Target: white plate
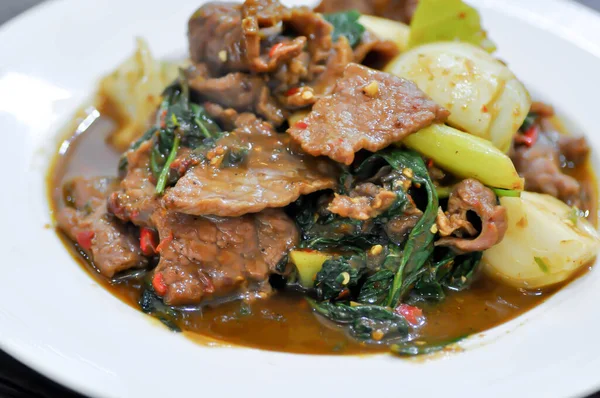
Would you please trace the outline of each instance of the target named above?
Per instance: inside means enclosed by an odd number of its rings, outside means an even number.
[[[186,21],[200,0],[110,0],[96,1],[64,0],[46,3],[0,29],[0,125],[3,147],[0,158],[2,189],[1,203],[0,346],[18,359],[59,382],[89,395],[107,397],[154,397],[251,395],[297,397],[316,394],[324,396],[393,396],[428,395],[492,397],[521,396],[574,396],[600,389],[600,316],[600,270],[596,269],[526,315],[466,342],[466,352],[428,361],[406,361],[388,356],[350,357],[292,355],[241,348],[211,348],[197,345],[150,322],[150,318],[127,306],[92,281],[71,258],[52,230],[45,227],[50,221],[43,178],[56,144],[58,131],[93,90],[95,80],[132,52],[134,35],[144,36],[159,56],[183,55],[186,51]],[[480,8],[486,27],[498,45],[500,55],[535,94],[553,103],[582,132],[586,132],[595,149],[600,148],[598,90],[600,86],[600,17],[573,3],[555,0],[471,0]]]

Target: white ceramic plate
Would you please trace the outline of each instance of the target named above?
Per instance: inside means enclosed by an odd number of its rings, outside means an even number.
[[[73,261],[52,230],[45,227],[50,221],[43,177],[57,144],[57,133],[81,103],[91,96],[95,80],[132,52],[135,35],[146,37],[155,53],[161,56],[183,56],[186,52],[186,20],[201,0],[109,0],[97,1],[63,0],[46,3],[0,29],[0,128],[3,149],[0,156],[2,189],[1,202],[0,347],[33,368],[74,389],[97,397],[149,397],[259,395],[266,397],[335,396],[458,396],[495,397],[518,396],[551,397],[576,396],[600,389],[600,316],[600,269],[596,269],[526,315],[464,343],[467,351],[428,361],[407,361],[387,356],[349,357],[293,355],[238,348],[213,348],[197,345],[152,323],[148,317],[127,306],[100,287]],[[598,90],[600,86],[600,17],[573,3],[555,0],[470,0],[481,10],[486,27],[497,44],[501,56],[534,94],[554,104],[578,132],[585,132],[596,150],[600,147]]]

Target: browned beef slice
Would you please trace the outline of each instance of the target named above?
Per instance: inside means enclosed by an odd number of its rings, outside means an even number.
[[[368,182],[360,184],[347,195],[341,195],[335,194],[334,198],[327,208],[330,212],[337,214],[341,216],[359,220],[365,220],[379,216],[395,202],[397,195],[393,192],[385,189],[372,183]]]
[[[160,273],[166,286],[165,303],[172,305],[183,305],[198,304],[202,301],[225,296],[242,294],[252,291],[263,291],[269,288],[268,277],[273,272],[276,265],[298,241],[298,234],[295,224],[280,210],[269,210],[261,213],[235,218],[197,217],[171,212],[161,209],[154,213],[152,219],[158,230],[161,240],[168,239],[160,252],[160,261],[154,273]]]
[[[149,166],[152,141],[149,140],[143,143],[136,149],[127,153],[128,165],[127,173],[124,179],[121,181],[119,189],[111,194],[108,199],[108,210],[117,217],[124,221],[129,221],[139,226],[151,226],[150,221],[150,217],[160,203],[155,194],[155,188]]]
[[[566,161],[571,163],[576,166],[585,163],[591,150],[585,137],[576,137],[563,135],[558,138],[558,143],[559,151]]]
[[[121,271],[133,268],[141,268],[147,265],[147,260],[141,254],[137,238],[128,231],[126,227],[106,212],[106,197],[110,191],[115,189],[115,184],[111,183],[109,179],[101,178],[90,179],[76,178],[67,184],[69,203],[75,207],[66,207],[60,210],[57,215],[58,227],[63,231],[74,241],[78,242],[83,250],[87,252],[96,267],[103,276],[110,278]],[[85,241],[90,243],[90,247],[85,247]]]
[[[328,13],[349,10],[357,10],[364,14],[374,15],[396,20],[406,23],[410,22],[417,6],[419,0],[322,0],[315,10],[322,13]]]
[[[507,228],[506,209],[498,204],[496,196],[493,192],[478,181],[473,179],[466,179],[456,185],[450,195],[448,203],[448,209],[446,213],[438,212],[437,224],[442,238],[435,243],[439,246],[447,246],[459,253],[482,251],[490,248],[502,240]],[[466,218],[469,211],[473,212],[481,219],[481,233],[473,238],[478,232]]]
[[[354,50],[354,62],[362,64],[377,69],[381,69],[395,57],[399,54],[399,50],[397,46],[394,42],[387,40],[381,40],[373,33],[369,31],[365,31],[359,43]]]
[[[188,73],[190,87],[201,94],[207,101],[217,102],[221,105],[243,111],[252,110],[260,95],[265,84],[264,80],[260,77],[237,72],[235,73],[230,73],[222,77],[213,78],[197,73]]]
[[[543,193],[556,197],[570,205],[579,206],[581,202],[581,185],[574,178],[563,173],[561,169],[561,156],[559,148],[563,147],[570,157],[578,157],[577,153],[585,155],[586,151],[581,152],[575,148],[583,143],[572,137],[564,137],[562,145],[558,146],[561,137],[557,134],[542,132],[533,147],[517,146],[512,153],[511,157],[519,174],[525,179],[525,190]],[[574,148],[568,148],[571,144]]]
[[[316,159],[290,148],[289,137],[274,132],[270,124],[262,121],[250,113],[237,116],[235,129],[218,140],[216,148],[208,154],[206,161],[190,169],[163,197],[162,203],[167,209],[193,215],[205,215],[209,214],[231,217],[258,212],[266,208],[281,207],[288,205],[302,195],[324,189],[333,188],[336,183],[336,168],[327,159]],[[242,161],[233,165],[229,164],[232,154],[246,152]]]
[[[442,122],[448,117],[448,111],[436,104],[412,82],[386,73],[377,71],[352,63],[346,67],[343,78],[338,81],[332,95],[324,97],[317,101],[312,110],[305,118],[288,129],[288,133],[301,145],[303,150],[314,156],[325,155],[340,163],[351,164],[357,151],[364,149],[375,152],[435,122]]]
[[[214,76],[233,71],[250,71],[258,73],[272,72],[301,55],[305,48],[311,56],[313,63],[317,64],[324,61],[331,47],[331,35],[332,28],[323,18],[306,7],[288,8],[273,0],[247,0],[241,5],[233,3],[208,3],[201,7],[191,18],[188,26],[191,58],[196,63],[204,62]],[[297,36],[291,39],[282,35],[284,30],[293,31]],[[307,38],[311,39],[307,45]]]

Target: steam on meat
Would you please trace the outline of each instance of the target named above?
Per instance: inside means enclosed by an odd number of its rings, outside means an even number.
[[[322,13],[328,13],[349,10],[356,10],[363,14],[374,15],[396,20],[406,23],[410,23],[419,0],[322,0],[315,10]]]
[[[106,196],[117,187],[114,180],[103,178],[95,178],[89,179],[75,178],[64,186],[71,206],[63,208],[57,215],[58,227],[63,231],[74,241],[78,242],[81,249],[87,253],[95,266],[102,275],[111,279],[116,273],[133,268],[144,268],[147,264],[147,259],[142,256],[137,239],[132,235],[130,230],[106,211]]]
[[[216,148],[208,154],[208,160],[190,169],[163,197],[163,204],[168,209],[188,214],[199,215],[211,214],[230,217],[257,212],[266,208],[283,207],[294,201],[300,196],[324,189],[333,188],[336,184],[336,168],[325,159],[314,159],[290,147],[289,137],[274,132],[271,125],[250,114],[242,114],[237,117],[234,130],[217,141]],[[233,156],[238,158],[237,164],[231,164]]]
[[[162,275],[160,279],[165,286],[164,303],[171,305],[188,305],[225,296],[238,297],[249,292],[269,292],[268,276],[274,272],[277,264],[298,241],[298,234],[295,224],[280,210],[269,210],[256,214],[234,218],[206,217],[197,217],[171,212],[161,209],[153,214],[152,219],[158,230],[160,239],[167,242],[160,252],[160,262],[153,273]]]
[[[437,224],[439,232],[442,237],[436,242],[436,246],[447,246],[459,253],[482,251],[488,249],[501,241],[508,227],[505,208],[497,204],[497,198],[493,192],[478,181],[473,179],[466,179],[456,185],[450,195],[446,213],[438,211]],[[481,220],[481,231],[480,234],[468,219],[469,212],[473,212]]]
[[[346,68],[342,79],[338,80],[332,95],[321,98],[313,107],[307,117],[289,128],[288,132],[301,146],[303,150],[314,156],[325,155],[338,162],[348,165],[352,163],[355,152],[364,149],[374,152],[384,148],[393,143],[436,122],[442,122],[448,117],[448,111],[435,103],[412,82],[389,74],[373,70],[357,64],[350,64]]]

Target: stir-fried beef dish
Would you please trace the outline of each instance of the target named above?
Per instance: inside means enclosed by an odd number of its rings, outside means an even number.
[[[155,67],[173,79],[160,93],[144,93],[142,102],[159,95],[161,101],[151,114],[135,116],[148,122],[139,132],[113,116],[118,103],[130,101],[133,109],[144,110],[120,79],[133,74],[115,73],[105,77],[103,87],[117,87],[117,93],[103,88],[98,105],[99,119],[67,141],[49,174],[50,195],[57,228],[94,278],[122,299],[161,321],[171,329],[242,345],[302,353],[354,353],[390,350],[397,355],[413,355],[453,348],[460,337],[491,328],[535,306],[585,270],[600,249],[600,238],[596,231],[596,185],[589,163],[590,149],[585,137],[568,135],[549,104],[532,102],[526,89],[505,63],[498,61],[485,31],[473,24],[478,12],[460,1],[453,20],[431,23],[431,0],[351,1],[324,0],[316,7],[287,7],[276,0],[247,0],[243,2],[204,3],[188,20],[189,59],[181,64],[167,64],[145,58],[127,69],[139,68],[141,79],[157,79],[156,74],[142,75]],[[581,243],[576,255],[558,244],[571,241]],[[123,153],[110,145],[126,141],[130,147]],[[105,156],[88,156],[103,146]],[[457,27],[449,38],[446,22]]]

